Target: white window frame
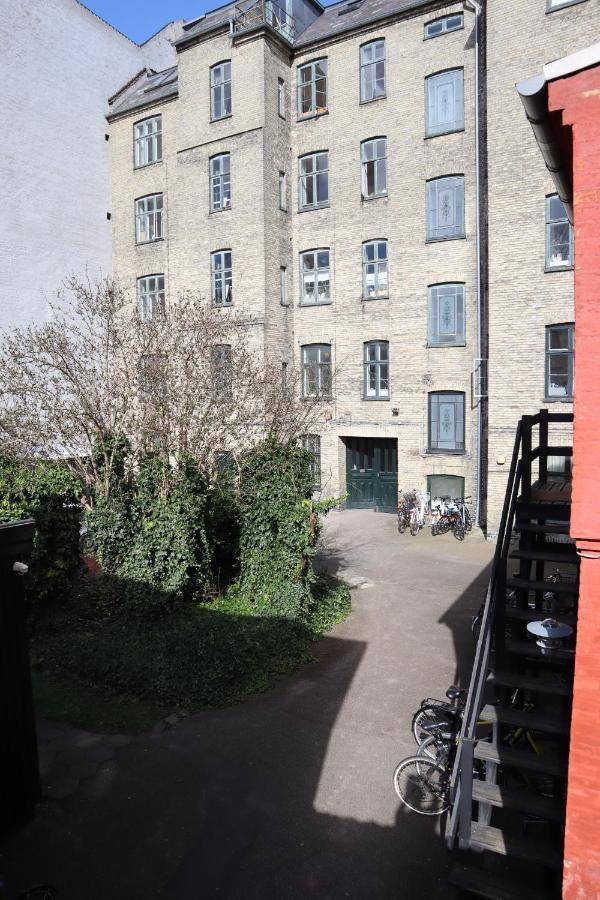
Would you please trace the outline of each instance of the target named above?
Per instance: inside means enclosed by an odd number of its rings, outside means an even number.
[[[287,266],[280,266],[280,303],[283,307],[288,305],[287,287]]]
[[[361,45],[360,50],[360,103],[366,103],[386,97],[386,51],[384,38],[380,38]],[[371,58],[367,59],[368,54]]]
[[[464,130],[464,71],[461,67],[432,74],[425,78],[426,137],[434,137]],[[452,114],[439,115],[441,105],[446,105],[450,101],[452,105]],[[441,98],[437,95],[442,91]]]
[[[546,197],[545,208],[545,229],[546,235],[545,258],[545,267],[546,271],[552,271],[572,269],[574,265],[573,238],[573,228],[568,219],[566,211],[558,194],[551,194]],[[565,261],[563,257],[557,257],[555,262],[555,254],[550,253],[555,245],[552,235],[556,228],[564,228],[565,224],[568,228],[568,259]],[[551,218],[551,209],[554,201],[558,201],[562,207],[564,214],[560,217]],[[565,242],[561,242],[560,246],[565,246]]]
[[[137,279],[137,290],[138,312],[141,321],[149,321],[159,315],[164,314],[165,306],[165,278],[163,273],[142,276]]]
[[[306,434],[301,436],[301,444],[302,448],[312,454],[313,459],[310,464],[310,471],[313,478],[313,490],[317,491],[321,489],[321,439],[319,435],[315,434]]]
[[[433,391],[428,394],[428,453],[465,454],[465,393],[456,391]],[[440,431],[439,426],[441,405],[445,403],[454,405],[453,422],[454,437],[452,442],[454,446],[439,446],[443,443],[451,443],[440,440]],[[436,415],[434,421],[434,410],[436,410]],[[437,428],[437,438],[434,434]]]
[[[362,243],[362,259],[363,281],[362,295],[364,300],[380,299],[389,297],[389,264],[388,243],[387,239],[374,239]],[[369,275],[372,275],[373,291],[369,291]],[[385,256],[380,256],[382,246],[385,250]],[[372,258],[368,257],[372,248]]]
[[[464,28],[464,13],[460,12],[455,12],[442,17],[437,18],[424,24],[424,40],[436,38],[444,34],[460,30]],[[452,24],[455,19],[460,21],[456,24]],[[440,26],[437,29],[432,26]]]
[[[307,398],[331,398],[332,384],[331,362],[332,358],[332,348],[330,344],[310,344],[301,346],[302,374],[302,397]],[[314,358],[308,358],[310,353]]]
[[[362,194],[363,199],[369,200],[388,196],[387,185],[387,136],[380,136],[361,141],[361,152]],[[372,179],[373,190],[369,193],[369,183]]]
[[[279,173],[279,206],[280,210],[287,212],[287,177],[285,172],[280,170]]]
[[[164,239],[164,216],[163,193],[157,193],[138,198],[135,202],[135,232],[137,245]]]
[[[297,109],[298,119],[321,115],[327,112],[328,72],[328,61],[327,57],[316,59],[297,67]],[[307,109],[303,108],[305,99],[307,99]],[[324,99],[324,104],[319,105],[318,101]],[[321,67],[321,73],[317,73],[317,67]],[[308,74],[308,78],[304,78],[304,73]],[[324,81],[324,87],[320,84]]]
[[[562,323],[546,326],[545,331],[545,381],[544,396],[546,401],[559,401],[572,402],[574,393],[574,323]],[[552,360],[557,358],[567,358],[567,382],[565,392],[561,394],[559,385],[552,386],[550,382],[552,365]],[[562,330],[567,332],[567,348],[551,348],[551,334]],[[564,373],[558,373],[561,377]]]
[[[210,204],[211,213],[231,208],[231,156],[229,152],[225,152],[211,157],[209,162],[210,170],[210,187],[211,193],[210,200]]]
[[[231,249],[227,248],[211,253],[211,292],[212,302],[214,306],[231,306],[233,302],[232,293],[232,253]]]
[[[372,340],[363,343],[363,400],[390,400],[390,364],[389,341],[381,340]]]
[[[547,7],[546,11],[551,12],[565,8],[571,6],[576,5],[582,2],[586,2],[586,0],[547,0]]]
[[[427,204],[426,227],[427,241],[447,240],[465,237],[465,182],[464,175],[448,175],[427,181]],[[443,195],[452,195],[452,204],[451,221],[447,224],[441,224],[440,219],[441,204],[445,204],[449,197]]]
[[[428,286],[428,346],[432,347],[465,346],[465,283],[441,283]],[[442,319],[446,318],[443,306],[449,301],[454,305],[451,321],[455,322],[453,330],[448,324],[445,328]]]
[[[312,250],[300,252],[300,304],[308,306],[326,305],[331,303],[331,261],[330,248],[320,248]],[[306,284],[312,282],[314,289],[311,295],[306,289]],[[321,294],[320,288],[322,283],[328,288]],[[311,267],[306,265],[312,263]]]
[[[162,115],[158,114],[135,123],[133,127],[134,143],[134,168],[138,169],[162,162]]]
[[[306,210],[315,209],[329,205],[329,183],[328,179],[329,169],[329,152],[325,150],[303,155],[299,159],[299,210]],[[320,196],[324,182],[325,188],[325,196]],[[308,195],[312,195],[313,202],[307,202]]]
[[[225,60],[210,67],[210,109],[211,121],[218,121],[232,115],[232,97],[231,60]],[[217,114],[218,107],[221,111]]]
[[[285,82],[283,78],[278,78],[278,89],[277,98],[278,110],[278,114],[282,119],[286,119],[285,86]]]

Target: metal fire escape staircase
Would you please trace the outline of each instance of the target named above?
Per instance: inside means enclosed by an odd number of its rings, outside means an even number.
[[[542,410],[535,416],[523,416],[517,431],[506,494],[451,785],[451,805],[445,830],[448,846],[460,852],[450,882],[468,894],[500,900],[560,897],[568,752],[578,591],[578,560],[574,543],[569,539],[571,446],[549,446],[549,431],[564,431],[574,417]],[[550,616],[574,628],[572,639],[544,654],[526,625]],[[548,461],[564,460],[564,476],[548,474]],[[562,576],[556,584],[545,580],[558,569]]]

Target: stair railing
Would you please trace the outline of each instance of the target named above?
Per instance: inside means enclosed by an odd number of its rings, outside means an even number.
[[[483,694],[488,673],[496,609],[497,596],[504,593],[506,569],[515,517],[517,499],[530,500],[532,485],[532,463],[538,459],[540,479],[546,480],[548,455],[569,456],[573,452],[571,447],[548,446],[548,426],[550,422],[573,422],[572,414],[549,414],[546,409],[537,414],[523,416],[517,427],[506,491],[483,613],[456,756],[450,783],[450,812],[446,825],[446,841],[451,850],[458,839],[460,849],[468,848],[471,836],[474,747],[477,740],[477,723],[483,703]],[[539,426],[539,439],[537,448],[532,448],[532,434],[534,426]]]

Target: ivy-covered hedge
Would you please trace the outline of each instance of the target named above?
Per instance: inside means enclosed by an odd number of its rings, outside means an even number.
[[[31,517],[36,521],[36,533],[31,559],[29,564],[28,591],[34,601],[55,601],[64,596],[70,581],[79,568],[79,544],[81,521],[81,483],[64,465],[43,461],[30,465],[5,454],[0,454],[0,521],[5,522]]]

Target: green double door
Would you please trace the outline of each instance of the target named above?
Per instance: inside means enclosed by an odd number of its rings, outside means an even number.
[[[397,441],[393,439],[361,438],[353,437],[344,439],[346,446],[348,508],[375,508],[381,511],[396,511],[398,483],[397,470]]]

